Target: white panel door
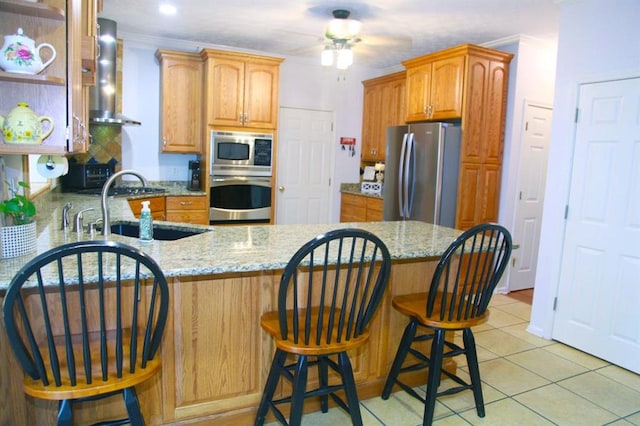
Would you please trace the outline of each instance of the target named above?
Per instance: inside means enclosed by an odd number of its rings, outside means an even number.
[[[332,164],[331,159],[332,136],[332,112],[284,107],[280,109],[279,128],[276,197],[276,224],[298,224],[329,223],[330,188]]]
[[[510,272],[508,288],[510,292],[534,287],[539,245],[546,176],[549,143],[551,127],[552,109],[528,104],[525,108],[525,128],[520,159],[520,170],[518,186],[518,198],[516,205],[515,227],[513,231],[513,242],[518,245],[518,249],[513,252],[512,257],[513,266]]]
[[[579,120],[577,125],[572,174],[558,294],[552,337],[563,342],[640,374],[640,78],[582,85],[579,94]]]

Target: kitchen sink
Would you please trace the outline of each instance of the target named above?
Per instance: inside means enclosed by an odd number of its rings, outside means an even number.
[[[172,225],[154,224],[153,227],[153,236],[154,240],[167,241],[172,241],[200,234],[210,230],[204,229],[184,227]],[[115,223],[110,226],[111,233],[131,237],[139,237],[139,223]]]

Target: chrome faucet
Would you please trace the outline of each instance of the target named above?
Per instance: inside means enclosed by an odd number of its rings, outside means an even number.
[[[115,180],[121,176],[126,175],[132,175],[138,177],[142,183],[143,187],[147,187],[147,180],[143,175],[136,171],[132,170],[123,170],[114,174],[107,180],[103,186],[101,194],[102,220],[103,218],[103,236],[107,239],[110,234],[110,227],[109,210],[107,202],[108,193],[109,189]]]
[[[68,230],[68,229],[70,222],[69,215],[69,211],[73,209],[73,205],[71,202],[67,202],[63,207],[62,213],[62,217],[61,230]]]
[[[80,235],[84,232],[84,222],[83,224],[84,217],[84,213],[89,211],[93,211],[95,209],[91,208],[87,208],[82,210],[81,210],[75,215],[73,232],[77,232],[79,236]]]

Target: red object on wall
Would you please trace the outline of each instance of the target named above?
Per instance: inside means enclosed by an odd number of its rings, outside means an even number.
[[[340,144],[343,145],[355,145],[356,143],[356,138],[350,137],[341,137],[340,140]]]

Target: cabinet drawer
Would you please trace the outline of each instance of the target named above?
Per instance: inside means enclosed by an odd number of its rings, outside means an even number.
[[[208,210],[207,202],[207,198],[204,196],[167,196],[166,199],[166,210]]]
[[[360,207],[365,208],[366,206],[366,197],[358,195],[343,193],[342,196],[342,204],[345,205],[356,207]]]
[[[166,220],[170,222],[176,222],[187,223],[200,224],[209,225],[209,216],[208,211],[193,211],[189,210],[187,211],[167,211]]]
[[[128,200],[129,205],[135,217],[139,218],[142,207],[142,201],[150,201],[149,207],[152,213],[152,217],[157,218],[164,216],[165,210],[165,196],[157,196],[159,197],[137,198]]]

